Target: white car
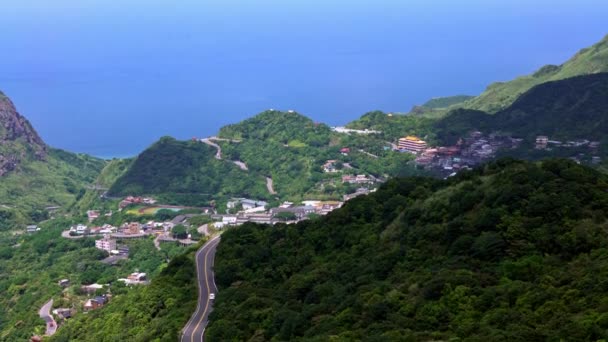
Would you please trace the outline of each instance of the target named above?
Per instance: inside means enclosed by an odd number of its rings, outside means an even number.
[[[209,299],[212,300],[216,299],[215,298],[215,294],[214,293],[210,293],[209,295]]]

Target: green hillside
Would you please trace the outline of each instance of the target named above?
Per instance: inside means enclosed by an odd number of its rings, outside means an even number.
[[[457,96],[440,97],[429,100],[422,105],[422,107],[433,109],[440,109],[463,103],[463,102],[474,98],[474,96],[464,95],[455,95]]]
[[[152,282],[149,286],[131,289],[122,288],[122,293],[114,298],[105,308],[85,314],[80,314],[58,330],[57,334],[47,340],[52,341],[93,341],[177,341],[183,327],[195,309],[197,301],[196,272],[194,260],[194,254],[197,248],[192,248],[187,252],[175,257],[171,261]]]
[[[239,123],[222,128],[213,143],[221,146],[221,160],[216,159],[216,148],[198,141],[180,141],[170,138],[164,138],[140,154],[110,188],[109,196],[142,195],[153,195],[167,201],[182,204],[202,204],[214,199],[222,201],[229,197],[254,197],[259,199],[299,201],[312,198],[323,199],[341,199],[343,194],[354,191],[353,186],[342,184],[341,173],[325,174],[322,167],[328,160],[334,160],[343,165],[348,163],[349,167],[343,169],[344,174],[369,174],[379,177],[411,174],[417,172],[407,163],[414,158],[407,154],[394,153],[382,136],[349,135],[332,132],[328,126],[316,123],[301,114],[290,112],[267,111]],[[267,178],[272,179],[275,194],[271,194],[266,185]],[[248,169],[242,170],[234,162],[242,163]],[[345,155],[339,151],[346,147],[351,151]]]
[[[558,81],[548,82],[537,86],[531,89],[518,98],[512,105],[494,115],[472,110],[456,110],[435,123],[434,128],[442,142],[449,144],[473,130],[480,130],[487,133],[500,131],[532,141],[538,135],[545,135],[555,140],[584,139],[601,141],[607,144],[606,135],[608,128],[608,72],[590,75],[575,77]]]
[[[381,137],[388,141],[394,141],[407,135],[415,135],[431,141],[434,140],[433,123],[437,120],[426,116],[412,115],[395,115],[389,114],[379,111],[373,111],[366,114],[354,121],[349,123],[346,127],[354,129],[368,129],[382,131]]]
[[[545,82],[559,80],[576,76],[604,72],[608,72],[608,35],[599,42],[591,47],[580,50],[575,56],[561,65],[545,65],[533,74],[520,77],[508,82],[499,82],[489,85],[481,95],[456,106],[459,107],[484,111],[492,113],[502,110],[510,105],[522,94],[533,87]]]
[[[224,234],[216,256],[216,280],[220,289],[206,333],[209,341],[243,340],[320,341],[336,340],[403,341],[456,340],[485,341],[601,340],[608,329],[608,310],[604,280],[608,275],[608,240],[605,233],[608,208],[608,177],[569,161],[555,160],[533,163],[502,160],[446,180],[423,178],[408,178],[389,181],[375,194],[353,200],[325,219],[286,226],[245,225]]]
[[[108,192],[109,196],[144,195],[156,195],[162,200],[184,204],[197,205],[204,205],[215,196],[225,195],[230,196],[240,194],[250,196],[254,196],[267,193],[263,179],[252,177],[232,163],[222,160],[215,160],[215,150],[211,147],[197,141],[178,141],[169,137],[164,137],[143,152],[133,161],[131,166],[113,183]]]
[[[43,141],[27,119],[20,115],[9,98],[1,93],[0,98],[0,231],[15,228],[22,228],[24,224],[35,223],[48,217],[47,207],[59,207],[64,210],[83,194],[87,185],[93,182],[105,164],[103,160],[82,154],[76,154],[48,147]]]

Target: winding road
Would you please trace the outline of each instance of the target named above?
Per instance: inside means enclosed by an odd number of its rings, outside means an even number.
[[[206,138],[200,139],[201,142],[213,147],[217,149],[217,151],[215,157],[218,160],[222,160],[222,153],[221,146],[213,142],[214,141],[221,141],[240,142],[240,140],[236,140],[222,139],[214,137],[209,137],[211,138]],[[237,161],[230,161],[239,167],[240,169],[244,171],[248,171],[248,167],[247,166],[244,162],[236,160]]]
[[[53,299],[52,299],[47,302],[47,303],[43,305],[39,311],[39,314],[40,318],[44,319],[46,323],[46,328],[45,335],[48,336],[55,334],[57,328],[57,324],[56,323],[50,312],[52,308],[53,304]]]
[[[216,249],[220,241],[220,235],[213,238],[203,245],[196,254],[197,279],[199,292],[197,308],[195,312],[182,331],[181,342],[200,342],[204,341],[204,332],[208,322],[208,316],[212,310],[213,302],[210,298],[210,293],[217,294],[217,288],[214,279],[213,265]]]

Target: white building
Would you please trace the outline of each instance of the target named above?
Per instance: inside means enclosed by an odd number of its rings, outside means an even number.
[[[107,235],[103,238],[95,241],[95,244],[96,248],[110,252],[117,249],[117,247],[116,240],[112,239]]]

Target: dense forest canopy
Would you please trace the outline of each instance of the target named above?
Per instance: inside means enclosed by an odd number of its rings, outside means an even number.
[[[608,275],[608,241],[606,235],[608,204],[608,177],[567,160],[550,160],[534,163],[507,160],[498,161],[449,179],[409,178],[391,180],[375,194],[355,199],[325,219],[292,225],[263,226],[247,225],[225,233],[218,249],[216,275],[220,291],[207,333],[209,341],[236,340],[328,340],[333,338],[351,340],[446,340],[455,337],[478,341],[585,340],[601,339],[608,328],[608,313],[603,279]]]

